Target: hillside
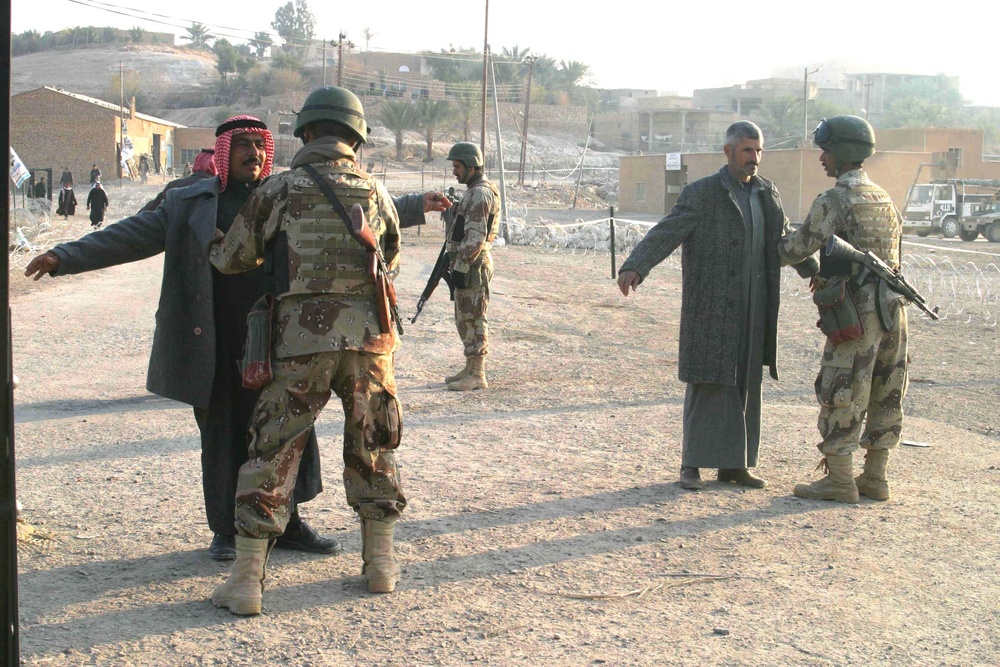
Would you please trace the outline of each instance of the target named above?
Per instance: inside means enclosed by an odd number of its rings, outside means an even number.
[[[11,93],[16,94],[45,86],[49,86],[108,100],[113,81],[117,76],[121,66],[136,73],[153,101],[162,101],[171,94],[210,91],[215,87],[218,79],[214,56],[208,53],[175,48],[162,45],[144,45],[127,44],[118,46],[51,50],[16,57],[11,60]],[[159,109],[141,109],[145,114],[158,115]]]

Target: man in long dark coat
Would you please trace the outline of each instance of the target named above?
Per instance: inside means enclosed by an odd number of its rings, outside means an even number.
[[[683,442],[680,484],[685,489],[701,490],[700,468],[718,468],[718,480],[761,489],[767,482],[748,471],[758,464],[763,366],[769,366],[772,378],[778,379],[775,366],[780,273],[777,242],[790,228],[774,184],[756,174],[764,145],[761,131],[755,124],[741,120],[727,129],[725,151],[728,163],[717,173],[685,186],[672,212],[653,227],[622,266],[617,285],[625,296],[636,289],[654,267],[682,244],[682,301],[679,349],[679,378],[687,384],[683,416]]]

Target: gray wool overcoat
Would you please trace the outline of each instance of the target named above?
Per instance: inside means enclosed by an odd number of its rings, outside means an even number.
[[[57,275],[75,274],[145,259],[163,252],[164,260],[162,283],[147,377],[147,391],[200,408],[208,408],[214,376],[216,357],[216,335],[213,311],[212,267],[209,261],[209,252],[216,228],[220,179],[214,177],[199,181],[192,185],[167,191],[164,201],[154,210],[140,212],[75,241],[58,245],[52,249],[61,259]],[[423,195],[415,194],[393,199],[402,221],[405,215],[411,226],[423,222]]]
[[[723,180],[724,167],[719,172],[691,183],[683,189],[673,210],[651,229],[630,255],[620,269],[634,271],[645,279],[652,268],[667,257],[682,243],[682,297],[678,371],[679,379],[685,382],[736,385],[739,336],[744,323],[740,322],[740,279],[744,257],[745,226],[740,207]],[[783,211],[778,191],[770,181],[755,175],[754,180],[762,187],[761,200],[764,216],[766,279],[767,288],[766,331],[763,360],[773,378],[777,380],[776,361],[777,326],[780,284],[780,261],[776,251],[779,239],[791,229]]]

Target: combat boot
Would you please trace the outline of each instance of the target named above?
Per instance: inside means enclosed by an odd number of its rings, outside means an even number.
[[[825,468],[826,476],[819,480],[810,484],[797,484],[794,488],[794,495],[803,498],[821,500],[831,500],[844,503],[859,503],[859,493],[853,477],[853,458],[851,453],[844,455],[827,455],[816,469]]]
[[[236,536],[236,560],[231,570],[229,578],[225,583],[215,589],[212,595],[212,601],[215,606],[228,608],[235,615],[256,615],[261,613],[263,587],[266,565],[272,544],[270,540]]]
[[[362,572],[368,581],[368,589],[370,593],[392,593],[400,577],[400,569],[394,560],[393,551],[393,532],[397,517],[392,517],[382,520],[366,519],[362,517],[362,549],[363,567]]]
[[[464,368],[456,373],[452,375],[448,376],[444,378],[445,383],[449,383],[455,382],[462,379],[468,375],[471,365],[471,357],[466,357],[466,362]]]
[[[485,377],[485,356],[474,356],[468,358],[468,370],[466,374],[462,379],[449,383],[447,386],[449,390],[458,391],[466,391],[478,389],[488,389],[488,384]]]
[[[890,496],[890,491],[887,479],[887,466],[889,455],[889,450],[883,449],[868,449],[866,452],[863,472],[855,480],[859,493],[871,499],[878,500],[888,500]]]

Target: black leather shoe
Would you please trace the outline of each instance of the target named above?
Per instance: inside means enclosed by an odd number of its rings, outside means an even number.
[[[217,561],[230,561],[236,559],[235,537],[227,535],[215,534],[209,548],[209,557]]]
[[[320,536],[302,519],[298,521],[290,521],[284,533],[278,537],[275,543],[275,547],[280,549],[297,550],[320,554],[334,554],[343,552],[341,545],[336,540]]]
[[[740,485],[758,489],[767,487],[767,482],[763,479],[752,474],[746,469],[719,469],[718,474],[718,481],[723,482],[733,482]]]
[[[699,469],[691,467],[682,467],[680,475],[679,484],[682,488],[689,490],[700,490],[704,488],[704,485],[701,479]]]

